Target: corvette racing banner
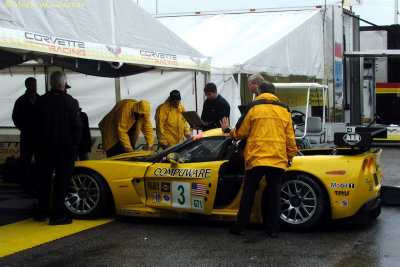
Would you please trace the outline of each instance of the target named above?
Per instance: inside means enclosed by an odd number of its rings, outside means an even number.
[[[210,69],[211,58],[203,57],[204,58],[189,56],[185,56],[172,53],[166,53],[159,51],[154,51],[150,49],[138,49],[127,47],[99,43],[87,42],[43,34],[27,31],[12,29],[0,28],[0,46],[4,47],[24,50],[42,53],[104,61],[126,63],[138,65],[148,65],[152,66],[182,69],[191,69],[209,71]]]

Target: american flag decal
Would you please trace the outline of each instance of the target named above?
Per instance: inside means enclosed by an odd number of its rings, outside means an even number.
[[[206,195],[206,186],[205,184],[197,183],[192,183],[192,186],[191,195],[196,196],[201,196],[205,197]]]

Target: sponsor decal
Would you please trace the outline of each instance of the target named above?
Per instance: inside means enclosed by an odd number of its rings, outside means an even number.
[[[160,189],[159,186],[159,182],[148,182],[147,185],[148,185],[148,189],[151,190],[158,191]]]
[[[341,206],[343,207],[347,207],[348,205],[349,204],[347,199],[343,199],[341,202]]]
[[[180,182],[172,182],[172,206],[178,208],[182,208],[189,209],[191,208],[190,189],[191,186],[190,183]]]
[[[343,138],[344,142],[350,145],[354,145],[360,142],[361,140],[361,136],[359,134],[355,133],[348,133],[343,136]]]
[[[163,182],[161,184],[161,191],[164,192],[170,192],[170,184],[171,183]]]
[[[156,168],[154,171],[154,175],[157,176],[172,176],[181,177],[202,178],[210,178],[210,174],[211,170],[210,168],[204,169],[190,169],[186,168],[182,169],[178,168]]]
[[[334,194],[338,196],[348,196],[350,192],[348,191],[334,191]]]
[[[152,60],[155,64],[159,64],[173,66],[179,66],[178,59],[176,54],[171,54],[160,52],[151,51],[147,50],[140,50],[139,52],[140,54],[143,58]]]
[[[341,188],[341,189],[345,188],[349,188],[353,189],[355,188],[355,184],[353,183],[339,183],[331,182],[331,188]]]
[[[158,193],[153,193],[153,203],[159,204],[160,202],[160,194]]]
[[[50,52],[66,54],[71,55],[86,56],[85,46],[85,42],[69,39],[50,36],[43,34],[34,33],[30,32],[24,32],[25,39],[29,43],[46,47]]]
[[[205,184],[197,183],[192,183],[191,194],[191,195],[196,196],[201,196],[205,197],[206,195],[206,186]]]
[[[192,197],[192,208],[193,210],[197,210],[204,211],[204,199],[200,197]]]
[[[0,154],[20,154],[20,142],[0,142]]]
[[[168,194],[162,194],[162,203],[165,204],[171,204],[171,196]]]
[[[117,57],[121,52],[122,48],[121,50],[121,47],[114,47],[107,45],[106,46],[108,51],[112,53]]]
[[[201,61],[199,58],[190,57],[190,60],[196,64],[196,65],[200,65]]]
[[[122,208],[121,211],[121,212],[133,214],[140,214],[140,211],[136,210],[127,210]]]
[[[177,60],[177,55],[175,54],[167,54],[167,53],[151,51],[147,50],[140,50],[140,55],[144,57],[147,57],[159,59],[173,60]]]

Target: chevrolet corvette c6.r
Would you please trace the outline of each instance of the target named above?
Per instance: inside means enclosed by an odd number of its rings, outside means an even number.
[[[238,151],[238,142],[221,135],[221,129],[214,129],[200,134],[158,153],[154,152],[134,152],[116,156],[102,160],[82,161],[76,162],[74,174],[65,202],[68,211],[72,217],[79,219],[88,219],[102,216],[111,207],[117,215],[149,217],[180,218],[199,213],[208,219],[232,221],[236,219],[239,206],[244,175],[244,163]],[[379,159],[381,149],[347,147],[304,150],[294,157],[292,166],[287,169],[281,188],[281,213],[280,220],[281,226],[295,230],[308,230],[327,219],[332,220],[350,218],[360,222],[367,222],[379,216],[380,212],[381,167]],[[265,211],[265,192],[266,183],[264,178],[257,192],[250,221],[261,224],[267,215]]]

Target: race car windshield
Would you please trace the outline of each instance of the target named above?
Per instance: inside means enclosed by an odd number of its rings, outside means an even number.
[[[181,143],[179,143],[162,151],[155,154],[152,154],[147,157],[145,161],[148,162],[154,162],[159,160],[157,159],[164,157],[169,154],[173,152],[177,151],[178,148],[184,146],[188,143],[192,141],[193,140],[189,139]]]
[[[206,138],[197,140],[182,148],[178,150],[180,155],[182,163],[197,162],[205,162],[218,160],[221,150],[226,139],[222,138],[218,138],[212,137],[214,138]]]
[[[180,153],[181,161],[186,163],[191,162],[201,162],[212,161],[217,160],[221,152],[221,150],[226,139],[226,137],[223,136],[203,138],[195,140],[190,139],[178,144],[163,151],[147,158],[146,161],[153,162],[166,162],[166,156],[171,153],[175,152]]]

